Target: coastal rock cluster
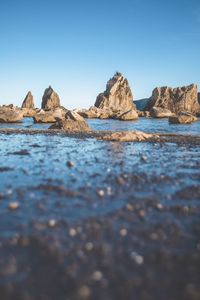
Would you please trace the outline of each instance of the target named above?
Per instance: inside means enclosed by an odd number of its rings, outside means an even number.
[[[135,106],[133,102],[133,97],[131,89],[129,85],[128,81],[121,73],[117,72],[107,83],[106,90],[98,95],[94,105],[88,110],[83,110],[79,111],[79,114],[86,118],[114,119],[125,120],[134,120],[138,119],[138,115]]]
[[[11,105],[0,107],[0,122],[9,123],[21,122],[24,117],[32,117],[35,123],[55,123],[50,129],[60,129],[70,131],[87,131],[89,128],[84,119],[90,118],[109,119],[114,119],[124,121],[129,121],[136,120],[140,117],[163,118],[168,118],[170,123],[177,124],[187,124],[196,121],[200,114],[200,94],[198,91],[197,85],[193,84],[186,86],[174,88],[168,87],[157,87],[152,91],[152,96],[138,101],[134,101],[131,89],[127,79],[121,73],[117,72],[107,83],[105,91],[98,95],[93,106],[88,109],[78,109],[71,111],[62,106],[58,95],[51,86],[45,89],[42,99],[41,105],[41,109],[35,108],[34,98],[30,90],[27,94],[22,104],[21,108],[15,107]]]

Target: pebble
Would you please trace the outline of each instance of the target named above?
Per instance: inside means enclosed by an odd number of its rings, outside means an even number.
[[[94,272],[92,276],[93,280],[98,281],[100,281],[103,277],[103,275],[101,271],[98,270]]]
[[[74,163],[71,161],[67,161],[67,165],[69,168],[73,168],[74,167]]]
[[[132,260],[133,259],[136,264],[140,265],[144,263],[144,259],[143,256],[142,256],[139,254],[135,252],[132,252],[131,255]]]
[[[120,235],[124,237],[128,234],[128,230],[126,228],[122,228],[120,231]]]
[[[147,156],[142,155],[141,158],[140,156],[141,161],[146,162],[147,160]]]
[[[8,208],[12,210],[15,210],[19,208],[19,203],[17,202],[11,202],[10,204],[9,202]]]
[[[100,197],[104,197],[105,195],[105,194],[104,190],[97,190],[97,195]]]
[[[84,285],[80,287],[78,291],[78,298],[83,299],[88,299],[90,297],[91,293],[91,291],[89,287],[85,285]]]
[[[52,219],[48,221],[48,226],[51,227],[55,227],[56,225],[56,220]]]
[[[77,232],[75,228],[70,228],[69,230],[69,234],[71,237],[75,237],[77,234]]]
[[[89,243],[86,243],[85,247],[87,251],[92,251],[94,247],[93,243],[91,242],[87,242]]]

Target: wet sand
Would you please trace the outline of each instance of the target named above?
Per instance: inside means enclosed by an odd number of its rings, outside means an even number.
[[[171,134],[156,134],[160,137],[142,143],[136,142],[108,142],[100,139],[108,132],[100,131],[84,135],[68,134],[46,130],[0,129],[0,231],[0,299],[40,300],[53,299],[100,299],[179,300],[200,300],[200,201],[200,160],[199,137]]]

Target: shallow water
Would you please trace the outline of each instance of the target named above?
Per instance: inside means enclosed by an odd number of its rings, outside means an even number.
[[[97,141],[93,139],[86,139],[82,140],[68,137],[37,135],[0,135],[1,146],[0,151],[0,192],[5,201],[0,201],[0,229],[3,235],[8,235],[18,230],[16,224],[29,224],[30,220],[36,217],[38,221],[47,221],[50,217],[71,222],[91,216],[104,215],[123,207],[131,195],[137,198],[146,197],[153,197],[160,200],[167,205],[172,204],[171,200],[177,191],[189,186],[199,184],[199,163],[200,151],[199,147],[181,146],[172,143],[164,144],[138,143],[117,143]],[[21,208],[14,215],[14,220],[12,214],[5,218],[9,201],[19,201]],[[122,175],[127,179],[127,189],[125,193],[116,182],[117,177]],[[49,214],[38,211],[39,202],[46,206]],[[100,201],[97,192],[101,188],[105,193],[104,201]],[[130,182],[132,176],[139,176],[139,183]],[[69,168],[66,163],[70,160],[75,164],[74,168]],[[10,223],[6,231],[2,232],[6,222]],[[179,202],[179,198],[174,198],[173,203]]]
[[[112,130],[116,131],[133,130],[140,130],[146,132],[156,132],[184,134],[193,135],[200,135],[200,119],[196,122],[192,124],[186,125],[177,125],[169,124],[168,119],[158,119],[144,118],[140,118],[135,121],[128,121],[108,120],[90,119],[86,120],[91,128],[91,129],[96,130]],[[6,124],[0,123],[0,128],[23,128],[28,129],[32,128],[37,129],[45,129],[49,128],[50,124],[34,124],[32,118],[24,118],[23,123],[13,124]]]
[[[200,147],[192,144],[160,143],[131,143],[108,142],[89,138],[81,139],[58,135],[0,134],[0,294],[0,299],[9,300],[21,299],[40,300],[48,299],[75,300],[83,299],[110,300],[132,299],[145,300],[161,299],[166,300],[173,299],[196,300],[199,292],[200,246],[199,242],[200,228]],[[123,122],[111,120],[87,120],[92,128],[98,130],[118,130],[137,129],[147,131],[172,131],[166,120],[141,119],[135,122]],[[199,122],[188,126],[174,126],[175,132],[199,134]],[[25,119],[23,123],[9,126],[11,128],[48,128],[49,124],[33,124],[32,119]],[[16,201],[20,206],[15,210],[9,209],[9,204]],[[103,276],[101,280],[94,282],[94,274]],[[92,297],[84,297],[89,288]],[[72,161],[74,166],[70,168],[66,163]],[[55,226],[50,226],[49,220],[55,221]]]

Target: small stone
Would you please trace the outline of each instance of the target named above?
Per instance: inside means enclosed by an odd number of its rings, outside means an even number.
[[[146,214],[144,210],[140,210],[138,213],[138,215],[140,218],[144,218]]]
[[[10,204],[9,202],[8,208],[12,210],[15,210],[19,208],[19,203],[17,202],[11,202]]]
[[[72,228],[69,229],[69,234],[71,237],[75,237],[77,234],[77,233],[76,229]]]
[[[97,270],[97,271],[94,272],[92,276],[93,280],[98,281],[100,281],[101,280],[103,276],[102,272]]]
[[[107,188],[107,194],[110,196],[113,194],[112,189],[109,185]]]
[[[136,264],[140,265],[144,263],[144,259],[143,256],[142,256],[139,254],[135,252],[132,252],[131,255],[132,260],[133,259]]]
[[[67,161],[67,165],[69,168],[73,168],[74,167],[74,163],[71,161]]]
[[[128,203],[126,206],[127,210],[129,211],[133,211],[134,209],[133,205],[132,205]]]
[[[116,180],[118,185],[124,185],[125,183],[125,181],[123,177],[119,176],[118,176]]]
[[[160,203],[159,202],[156,206],[156,208],[160,211],[162,211],[164,208],[164,206]]]
[[[140,156],[141,161],[146,162],[147,160],[147,156],[142,155],[141,158]]]
[[[97,195],[102,198],[103,196],[104,198],[105,194],[104,190],[97,190]]]
[[[80,287],[78,291],[78,297],[81,299],[88,299],[90,297],[91,293],[91,291],[89,287],[85,285],[84,285]]]
[[[94,247],[93,243],[91,242],[87,242],[89,243],[86,243],[85,247],[87,251],[92,251]]]
[[[56,225],[56,220],[52,219],[48,221],[48,226],[51,227],[55,227]]]
[[[123,237],[125,237],[128,233],[127,229],[126,228],[122,228],[120,231],[120,235]]]

